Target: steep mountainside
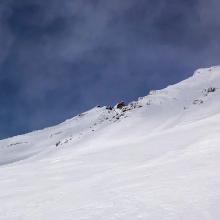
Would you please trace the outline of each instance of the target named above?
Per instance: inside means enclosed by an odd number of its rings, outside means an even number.
[[[138,219],[161,220],[218,220],[220,215],[220,101],[220,67],[209,68],[197,70],[192,77],[175,85],[169,86],[163,90],[151,91],[149,95],[127,105],[120,103],[114,107],[97,107],[53,127],[0,141],[0,219],[15,220],[62,219],[79,220],[83,219],[96,220],[134,220]]]

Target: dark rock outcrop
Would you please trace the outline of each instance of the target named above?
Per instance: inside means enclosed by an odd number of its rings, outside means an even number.
[[[126,106],[124,102],[122,101],[123,102],[118,102],[120,103],[116,104],[116,108],[119,109],[121,109]]]

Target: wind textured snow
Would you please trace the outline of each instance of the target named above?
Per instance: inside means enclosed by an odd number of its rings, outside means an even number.
[[[96,107],[65,122],[53,127],[0,141],[0,220],[46,220],[50,219],[75,220],[134,220],[138,219],[155,220],[218,220],[220,215],[220,103],[220,66],[211,68],[197,70],[192,77],[162,90],[152,91],[149,95],[127,105],[121,104],[114,107]]]

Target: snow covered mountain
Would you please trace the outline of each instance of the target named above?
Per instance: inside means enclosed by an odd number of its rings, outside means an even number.
[[[50,219],[75,220],[134,220],[139,219],[148,220],[218,220],[220,216],[220,76],[220,66],[211,68],[197,70],[192,77],[175,85],[169,86],[163,90],[153,91],[147,96],[125,106],[121,103],[114,107],[96,107],[65,122],[53,127],[0,141],[0,220],[46,220]]]

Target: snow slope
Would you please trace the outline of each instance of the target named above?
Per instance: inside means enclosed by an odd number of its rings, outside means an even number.
[[[75,220],[134,220],[138,219],[151,220],[218,220],[220,215],[220,100],[220,66],[197,70],[192,77],[182,82],[159,91],[152,91],[149,95],[129,104],[121,109],[116,108],[97,107],[91,110],[53,127],[0,141],[0,220],[46,220],[50,219]]]

